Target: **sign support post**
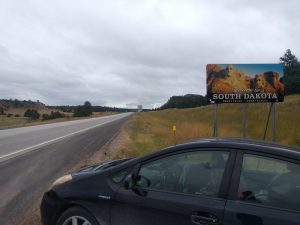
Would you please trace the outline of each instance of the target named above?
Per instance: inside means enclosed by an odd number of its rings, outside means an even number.
[[[275,142],[276,140],[276,126],[275,111],[275,103],[273,102],[271,103],[272,111],[272,141]]]
[[[272,102],[271,105],[269,103],[268,105],[270,105],[268,108],[269,108],[269,110],[267,120],[265,127],[263,140],[266,140],[267,131],[269,123],[271,113],[272,107]]]
[[[243,104],[243,138],[246,138],[246,129],[247,123],[246,125],[247,113],[247,103],[243,103],[242,106]]]
[[[215,104],[214,111],[214,137],[216,137],[217,139],[218,135],[218,104]]]

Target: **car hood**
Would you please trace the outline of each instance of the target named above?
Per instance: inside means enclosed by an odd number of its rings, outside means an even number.
[[[90,165],[86,165],[82,167],[77,171],[71,174],[74,175],[86,173],[90,173],[102,171],[120,164],[131,159],[132,158],[126,158],[124,159],[114,160],[101,162],[101,163]]]

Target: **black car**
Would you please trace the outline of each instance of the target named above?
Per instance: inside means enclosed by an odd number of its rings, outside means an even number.
[[[203,225],[285,225],[300,225],[300,149],[266,142],[231,139],[209,139],[196,141],[174,146],[139,158],[120,160],[85,168],[75,173],[63,177],[56,181],[50,190],[44,194],[41,206],[42,221],[44,225],[186,225],[190,224]]]

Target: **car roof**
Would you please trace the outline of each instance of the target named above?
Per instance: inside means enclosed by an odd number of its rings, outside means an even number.
[[[180,144],[175,145],[156,151],[150,153],[146,155],[140,156],[136,158],[131,159],[122,163],[118,169],[125,168],[158,157],[162,157],[165,155],[176,153],[178,151],[191,149],[204,148],[211,149],[209,148],[225,149],[246,150],[254,153],[257,152],[271,154],[300,161],[300,148],[298,147],[290,146],[268,141],[248,139],[234,138],[208,138],[206,139],[201,139],[193,140]]]
[[[207,139],[203,139],[193,140],[180,144],[175,145],[149,154],[145,156],[138,157],[137,160],[145,160],[165,154],[169,154],[177,151],[185,149],[202,148],[227,148],[241,150],[247,150],[255,152],[260,152],[277,155],[300,160],[300,148],[298,147],[290,146],[268,141],[256,140],[251,139],[231,138],[209,138]]]
[[[300,152],[300,148],[299,147],[286,145],[274,142],[262,140],[253,139],[233,138],[209,138],[205,139],[201,139],[193,140],[183,143],[184,144],[196,144],[207,143],[226,144],[235,145],[240,147],[241,146],[259,146],[265,148],[276,148],[284,150],[296,151]]]

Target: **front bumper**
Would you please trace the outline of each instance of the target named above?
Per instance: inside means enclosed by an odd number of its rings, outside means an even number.
[[[56,195],[54,191],[50,191],[45,193],[41,202],[40,210],[41,216],[41,221],[43,225],[54,225],[57,218],[58,212],[62,205],[62,200]]]

